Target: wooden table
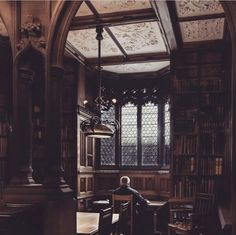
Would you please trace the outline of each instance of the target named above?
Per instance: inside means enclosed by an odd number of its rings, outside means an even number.
[[[77,235],[92,235],[98,232],[99,217],[99,213],[81,212],[77,212],[77,219],[76,217],[77,225]],[[119,220],[119,214],[113,214],[112,220],[112,224],[114,224],[118,222]]]
[[[151,202],[147,205],[149,210],[150,208],[153,212],[153,229],[154,231],[152,232],[157,233],[158,231],[157,225],[158,215],[158,210],[159,210],[165,206],[167,205],[167,201],[149,201]]]

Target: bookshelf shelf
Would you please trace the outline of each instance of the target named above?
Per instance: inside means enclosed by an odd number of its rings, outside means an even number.
[[[176,75],[172,81],[173,97],[173,110],[176,110],[173,114],[173,145],[172,164],[171,169],[172,173],[171,194],[174,202],[184,201],[187,197],[190,201],[196,192],[214,193],[217,185],[217,180],[223,173],[224,158],[225,152],[224,146],[225,138],[225,111],[226,83],[222,76],[222,59],[221,52],[212,51],[212,54],[219,54],[214,61],[211,61],[211,52],[202,50],[191,52],[183,50],[176,53],[174,61],[179,61],[174,64]],[[195,61],[188,65],[186,61]]]

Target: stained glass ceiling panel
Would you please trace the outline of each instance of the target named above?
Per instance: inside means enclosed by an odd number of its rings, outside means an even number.
[[[8,33],[4,23],[2,20],[1,16],[0,18],[0,35],[5,37],[8,36]]]
[[[70,31],[69,32],[67,39],[84,57],[89,58],[97,58],[98,56],[98,42],[96,39],[96,30],[94,29],[86,29],[82,30]],[[101,48],[102,46],[101,52],[101,56],[104,57],[122,55],[122,54],[119,49],[113,41],[106,32],[104,29],[103,35],[103,39],[101,43]]]
[[[208,15],[220,13],[223,13],[224,11],[219,0],[176,0],[176,3],[177,13],[179,17],[197,16],[202,15]]]
[[[151,6],[149,2],[149,0],[140,0],[136,1],[132,0],[91,0],[92,3],[98,12],[100,14],[116,12],[120,12],[133,10],[137,10],[142,9],[151,8]]]
[[[219,40],[223,39],[224,31],[224,23],[225,19],[223,18],[215,18],[217,19],[200,20],[196,21],[192,21],[180,22],[180,27],[183,40],[183,42],[193,42],[204,41],[215,40]]]
[[[110,29],[128,55],[133,54],[147,53],[166,52],[166,47],[163,40],[158,23],[156,22],[146,22],[142,23],[132,24],[110,27]]]
[[[93,15],[93,14],[85,2],[83,2],[77,12],[75,16],[84,16]]]
[[[111,65],[103,66],[103,70],[121,74],[124,73],[133,73],[148,72],[152,72],[157,71],[170,65],[170,61],[161,61],[163,62],[157,61],[159,62],[140,63],[121,64],[119,65]]]

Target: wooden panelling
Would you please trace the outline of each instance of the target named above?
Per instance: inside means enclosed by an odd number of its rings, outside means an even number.
[[[107,192],[111,192],[119,186],[119,181],[120,177],[125,175],[131,178],[131,186],[140,192],[144,197],[153,198],[163,197],[168,198],[169,196],[169,173],[161,173],[153,171],[128,171],[130,172],[124,171],[104,171],[100,172],[95,172],[95,188],[96,194],[101,194]]]
[[[89,195],[93,194],[94,190],[94,178],[93,173],[82,173],[78,175],[78,197],[83,196],[91,196]]]

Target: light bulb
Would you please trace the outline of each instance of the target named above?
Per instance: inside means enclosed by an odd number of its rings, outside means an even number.
[[[112,101],[115,105],[117,103],[117,99],[115,98],[113,98]]]
[[[87,105],[89,103],[88,100],[84,100],[83,103],[85,105]]]

